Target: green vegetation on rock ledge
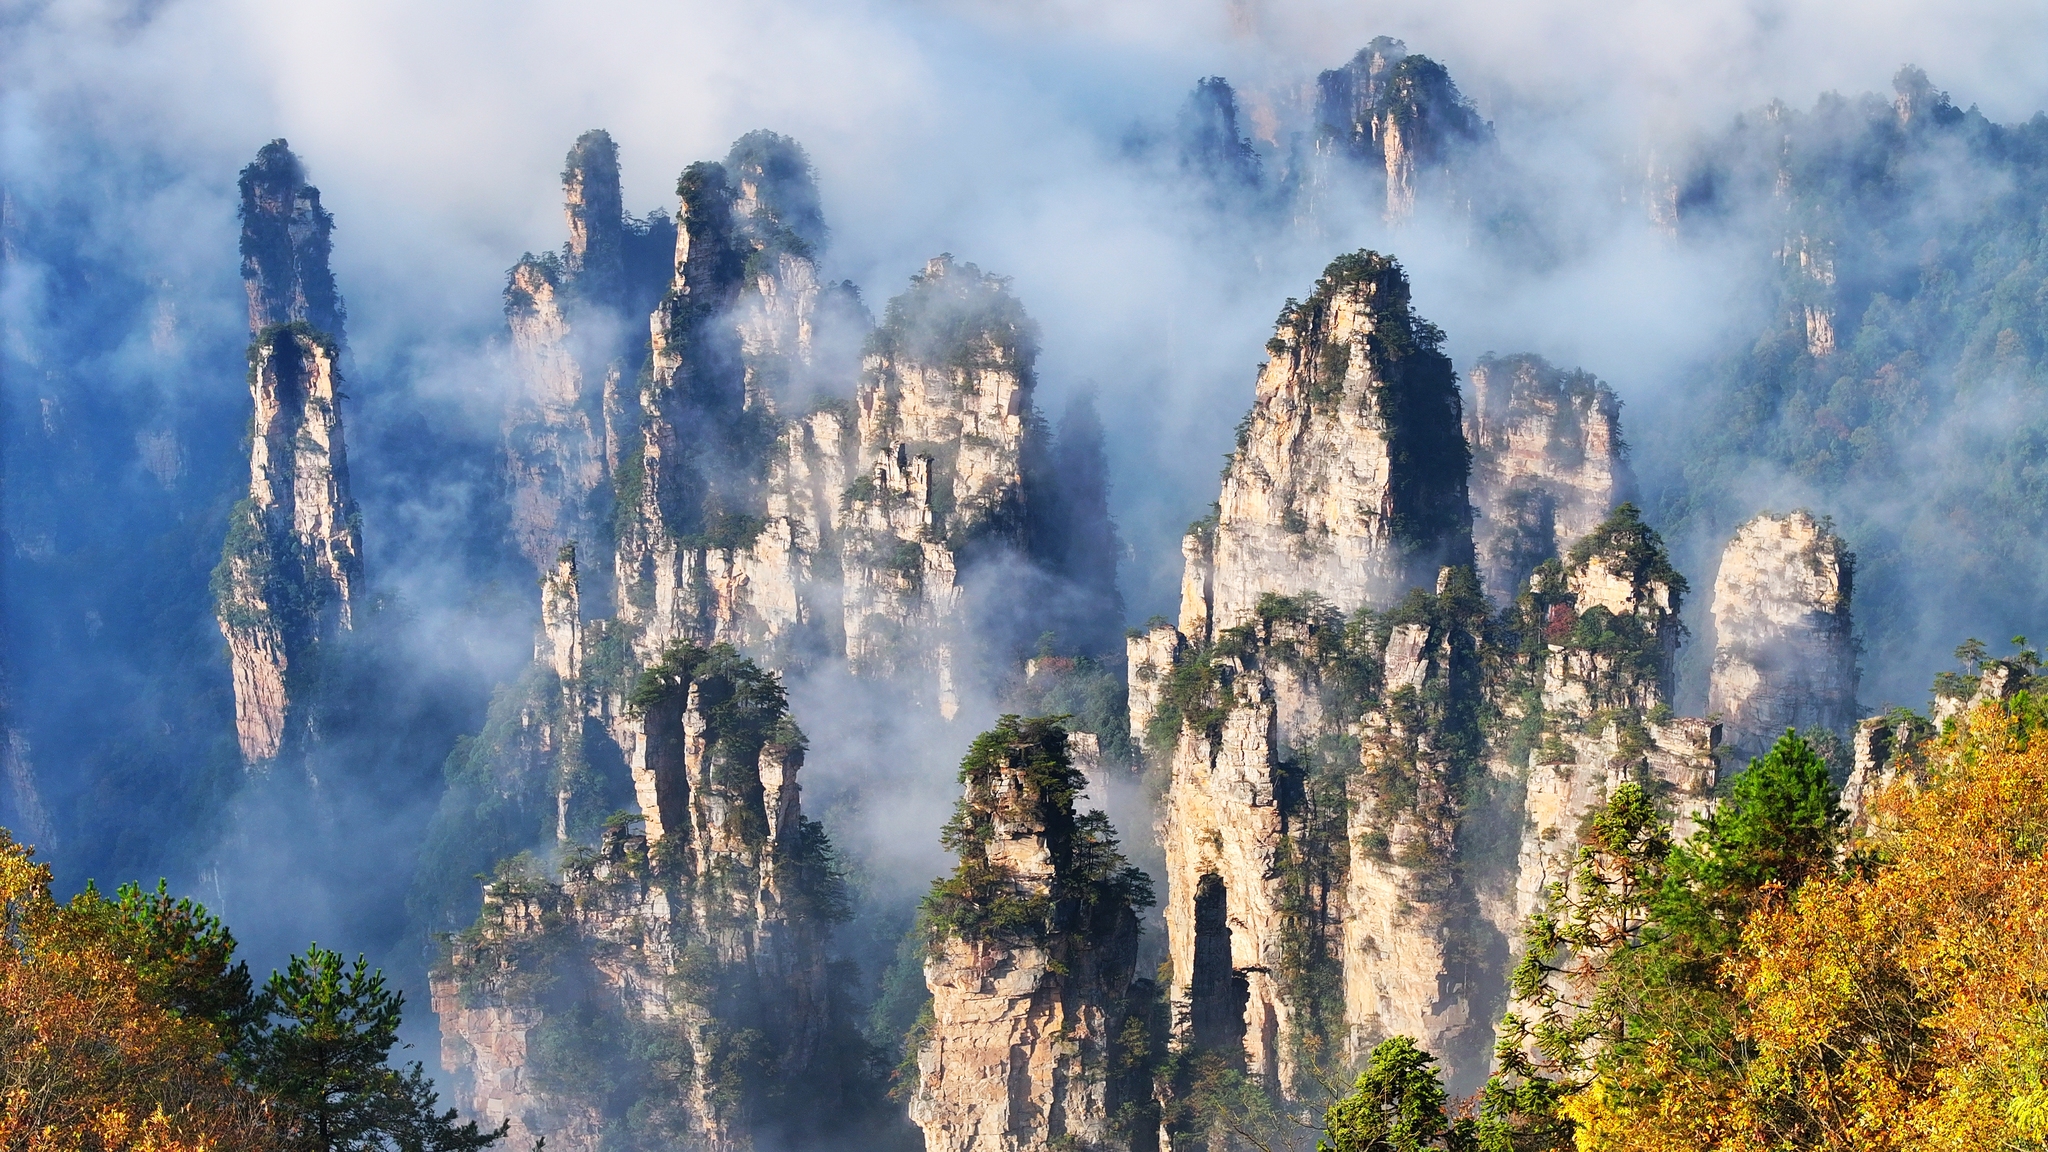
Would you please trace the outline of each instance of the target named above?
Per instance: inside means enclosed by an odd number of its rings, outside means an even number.
[[[914,274],[910,289],[889,301],[883,319],[869,339],[867,352],[929,365],[963,369],[1010,368],[1028,375],[1038,350],[1039,329],[1009,289],[1009,278],[984,273],[973,263],[954,265],[949,255],[937,259],[938,271]]]
[[[1151,878],[1124,858],[1106,816],[1099,812],[1075,813],[1073,804],[1087,782],[1068,759],[1067,734],[1058,717],[1023,719],[1009,714],[974,741],[958,775],[967,791],[942,834],[942,843],[960,857],[954,874],[935,883],[923,906],[924,928],[934,947],[948,939],[1036,944],[1057,933],[1074,933],[1085,939],[1112,931],[1117,918],[1154,902]],[[1020,891],[1018,878],[988,857],[998,817],[1007,826],[1041,830],[1053,869],[1049,887],[1044,893]],[[999,775],[1012,782],[997,792]]]

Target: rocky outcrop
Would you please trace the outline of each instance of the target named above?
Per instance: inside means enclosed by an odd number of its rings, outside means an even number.
[[[1841,790],[1840,805],[1847,815],[1846,824],[1851,831],[1868,835],[1880,827],[1877,797],[1901,777],[1916,778],[1920,764],[1917,752],[1935,734],[1939,722],[1932,724],[1915,715],[1907,713],[1865,718],[1857,724],[1853,740],[1853,766]],[[2001,679],[1994,679],[1983,699],[1997,700]]]
[[[1692,835],[1710,808],[1719,775],[1720,725],[1712,720],[1671,715],[1672,664],[1684,631],[1678,619],[1688,584],[1670,565],[1661,538],[1625,503],[1559,559],[1541,564],[1509,612],[1507,622],[1518,643],[1494,688],[1499,724],[1490,737],[1488,773],[1498,796],[1520,798],[1515,820],[1488,828],[1496,860],[1478,885],[1479,908],[1508,946],[1507,959],[1519,959],[1527,943],[1522,927],[1571,884],[1583,828],[1625,783],[1643,784],[1678,840]],[[1511,1001],[1509,1012],[1528,1019],[1533,1006]]]
[[[1250,141],[1240,135],[1238,102],[1235,90],[1224,77],[1212,76],[1200,80],[1181,107],[1176,127],[1179,170],[1185,175],[1205,183],[1217,200],[1224,205],[1258,189],[1262,180],[1262,160]]]
[[[636,649],[645,660],[675,640],[734,643],[784,664],[832,647],[836,589],[818,587],[819,558],[831,556],[854,433],[841,407],[817,399],[827,381],[850,382],[856,370],[852,347],[868,323],[850,286],[820,283],[814,257],[825,236],[807,158],[793,140],[755,132],[737,142],[725,163],[695,164],[683,175],[673,281],[651,319],[651,375],[639,393],[637,447],[620,461],[614,487],[622,507],[615,565],[620,621],[637,632]]]
[[[961,770],[965,794],[945,837],[961,856],[956,873],[936,884],[925,908],[930,941],[923,971],[932,998],[930,1021],[919,1038],[910,1117],[923,1129],[930,1152],[1022,1152],[1057,1148],[1129,1146],[1132,1135],[1118,1121],[1131,1089],[1118,1074],[1120,1037],[1131,1002],[1138,930],[1136,908],[1150,901],[1149,880],[1123,862],[1102,813],[1077,814],[1073,804],[1086,782],[1069,757],[1066,734],[1055,720],[1008,717],[976,741]]]
[[[607,405],[607,390],[632,373],[639,358],[638,309],[667,282],[665,253],[652,269],[644,253],[650,248],[673,249],[675,228],[666,215],[654,212],[645,221],[631,218],[623,210],[617,147],[606,132],[583,133],[569,153],[563,175],[568,240],[560,254],[526,255],[511,269],[505,294],[514,389],[507,408],[506,438],[513,535],[523,553],[543,572],[564,544],[598,548],[605,534],[599,529],[610,513],[610,482],[631,427],[626,411]]]
[[[1485,592],[1497,602],[1510,602],[1539,563],[1562,556],[1571,544],[1593,531],[1616,505],[1633,497],[1633,482],[1619,425],[1620,401],[1608,387],[1587,372],[1558,370],[1536,355],[1484,356],[1467,371],[1470,403],[1465,412],[1466,435],[1472,451],[1471,495],[1475,510],[1474,536]]]
[[[1443,334],[1411,311],[1406,278],[1393,259],[1362,251],[1331,262],[1308,299],[1283,309],[1223,483],[1216,514],[1187,537],[1180,631],[1197,645],[1250,619],[1261,596],[1314,590],[1345,610],[1392,603],[1411,587],[1431,586],[1443,564],[1470,563],[1471,517],[1467,488],[1469,454],[1460,426],[1460,403],[1450,362],[1438,349]]]
[[[1435,350],[1440,335],[1408,309],[1405,281],[1392,261],[1366,252],[1332,263],[1309,300],[1284,311],[1213,518],[1187,536],[1180,626],[1159,622],[1129,640],[1131,729],[1171,774],[1160,825],[1167,861],[1167,922],[1174,1028],[1190,1045],[1239,1064],[1260,1082],[1291,1096],[1395,1030],[1482,1061],[1484,1006],[1465,982],[1439,976],[1468,965],[1471,893],[1454,861],[1464,782],[1477,768],[1475,635],[1487,612],[1469,571],[1442,565],[1470,561],[1465,448],[1449,363]]]
[[[841,554],[846,657],[853,668],[868,675],[895,676],[916,669],[930,700],[949,718],[957,705],[954,665],[969,625],[962,573],[975,559],[1026,555],[1026,454],[1039,432],[1032,403],[1038,331],[1001,279],[943,256],[931,260],[905,293],[894,299],[869,346],[857,399],[859,472],[848,490]]]
[[[1684,581],[1631,504],[1600,506],[1576,488],[1595,471],[1549,448],[1565,418],[1601,416],[1606,460],[1615,461],[1611,398],[1537,378],[1508,420],[1505,400],[1471,426],[1486,430],[1496,489],[1553,481],[1574,511],[1597,507],[1590,529],[1562,549],[1552,522],[1536,569],[1506,619],[1495,618],[1470,564],[1463,439],[1456,396],[1441,391],[1449,366],[1424,363],[1387,369],[1395,347],[1416,356],[1435,342],[1402,306],[1398,326],[1364,305],[1392,294],[1382,280],[1348,300],[1340,262],[1307,304],[1289,306],[1214,517],[1187,537],[1180,625],[1159,621],[1128,639],[1130,727],[1170,776],[1159,828],[1165,846],[1172,1024],[1185,1045],[1230,1061],[1279,1094],[1298,1097],[1389,1035],[1409,1034],[1438,1056],[1459,1090],[1475,1088],[1488,1067],[1493,1009],[1502,1000],[1518,930],[1571,859],[1581,821],[1623,781],[1653,776],[1682,830],[1702,813],[1715,782],[1716,726],[1668,714]],[[1538,404],[1577,395],[1583,405],[1563,416]],[[1355,331],[1350,348],[1323,333]]]
[[[251,309],[250,382],[253,404],[250,494],[233,508],[222,558],[212,578],[220,625],[228,646],[235,694],[238,739],[245,764],[256,767],[277,758],[290,735],[297,696],[322,640],[351,627],[363,577],[360,526],[351,494],[340,407],[341,305],[327,264],[332,223],[297,159],[282,140],[266,145],[242,174],[243,272]]]
[[[1801,510],[1787,515],[1760,514],[1743,525],[1724,550],[1715,583],[1713,608],[1716,642],[1707,709],[1722,719],[1728,743],[1748,754],[1761,756],[1786,729],[1822,728],[1843,734],[1855,720],[1858,674],[1851,616],[1854,556],[1830,525]]]
[[[1470,209],[1474,160],[1493,143],[1493,128],[1461,94],[1443,66],[1426,57],[1409,53],[1403,41],[1379,36],[1344,66],[1321,73],[1317,81],[1317,147],[1384,172],[1385,218],[1393,223],[1414,215],[1419,199]]]
[[[632,698],[632,778],[642,802],[643,835],[615,820],[595,850],[565,854],[559,881],[516,861],[500,869],[477,925],[454,941],[432,984],[443,1031],[443,1064],[465,1081],[470,1107],[479,1117],[513,1121],[513,1139],[546,1138],[550,1147],[596,1151],[604,1138],[737,1150],[805,1134],[849,1072],[843,1022],[832,1016],[823,945],[830,923],[843,914],[844,894],[821,829],[802,815],[795,776],[803,758],[803,737],[788,718],[778,681],[729,649],[678,647],[641,678]],[[809,1099],[780,1098],[783,1084],[806,1084]]]

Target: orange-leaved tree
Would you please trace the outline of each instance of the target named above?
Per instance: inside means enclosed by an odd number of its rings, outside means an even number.
[[[1813,878],[1750,915],[1721,972],[1743,1004],[1739,1065],[1717,1074],[1663,1058],[1653,1043],[1630,1066],[1612,1069],[1568,1103],[1581,1149],[1911,1149],[2048,1148],[2048,730],[2042,705],[2023,693],[2009,702],[1980,704],[1926,751],[1923,773],[1904,776],[1878,799],[1879,831],[1860,846],[1855,867]]]
[[[132,925],[112,903],[90,892],[66,907],[52,899],[50,871],[0,828],[0,1148],[10,1152],[207,1152],[231,1149],[257,1152],[276,1147],[263,1101],[232,1078],[222,1020],[166,1004],[165,990],[174,980],[161,957],[140,956]]]

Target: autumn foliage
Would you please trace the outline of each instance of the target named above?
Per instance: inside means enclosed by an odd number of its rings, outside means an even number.
[[[201,1152],[231,1149],[258,1152],[275,1147],[262,1100],[236,1083],[229,1069],[221,1021],[165,1004],[165,988],[124,944],[119,904],[90,891],[64,906],[52,899],[50,871],[0,829],[0,1148],[10,1152]]]
[[[1578,1149],[1616,1152],[1921,1149],[2048,1149],[2048,741],[2042,706],[2024,694],[2008,702],[1982,704],[1926,749],[1920,772],[1906,774],[1878,799],[1877,832],[1850,842],[1844,862],[1825,860],[1799,883],[1766,882],[1715,972],[1730,1042],[1714,1058],[1702,1059],[1679,1023],[1632,1037],[1560,1103]]]

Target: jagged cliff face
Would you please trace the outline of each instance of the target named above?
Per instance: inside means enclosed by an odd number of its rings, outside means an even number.
[[[1123,863],[1100,812],[1078,817],[1073,805],[1084,783],[1056,721],[1007,719],[977,741],[961,771],[967,791],[946,837],[962,859],[953,878],[938,883],[926,908],[930,937],[924,972],[932,999],[930,1020],[919,1039],[910,1118],[923,1129],[928,1152],[1001,1152],[1127,1144],[1132,1134],[1118,1124],[1118,1110],[1131,1094],[1116,1072],[1119,1038],[1130,1007],[1138,930],[1133,901],[1149,901],[1149,885]]]
[[[483,917],[457,941],[434,977],[434,1004],[443,1026],[443,1063],[466,1081],[471,1110],[493,1122],[512,1120],[514,1140],[542,1138],[559,1148],[666,1147],[677,1141],[710,1149],[747,1149],[769,1133],[797,1134],[818,1117],[799,1100],[765,1112],[774,1088],[765,1069],[793,1084],[814,1076],[822,1101],[846,1069],[831,1064],[833,1031],[822,939],[845,901],[820,828],[802,817],[796,778],[804,741],[787,716],[778,682],[729,649],[674,649],[639,681],[626,722],[632,737],[631,773],[645,826],[644,836],[610,824],[597,850],[567,853],[559,882],[509,867],[487,890]]]
[[[1037,330],[1001,280],[944,256],[935,259],[891,305],[869,347],[857,400],[860,472],[849,490],[841,561],[847,658],[856,671],[889,676],[915,669],[942,713],[950,718],[957,704],[953,664],[967,627],[961,572],[974,560],[1007,552],[1022,557],[1026,544],[1025,452],[1035,431],[1032,398]]]
[[[1465,413],[1465,431],[1472,450],[1471,494],[1475,510],[1474,534],[1479,566],[1487,594],[1497,602],[1510,602],[1539,563],[1562,556],[1571,544],[1594,530],[1614,506],[1632,497],[1633,483],[1619,426],[1620,403],[1614,392],[1587,372],[1556,370],[1538,356],[1483,357],[1468,370],[1470,404]]]
[[[1393,261],[1369,252],[1333,261],[1308,299],[1283,311],[1236,451],[1226,471],[1214,526],[1199,526],[1184,546],[1187,556],[1180,631],[1198,643],[1250,619],[1260,596],[1314,590],[1345,609],[1393,603],[1407,588],[1432,585],[1440,565],[1470,560],[1469,454],[1459,427],[1460,404],[1450,363],[1437,349],[1442,334],[1410,311],[1405,277]]]
[[[1409,54],[1403,41],[1379,36],[1342,68],[1323,72],[1318,79],[1317,135],[1320,147],[1385,171],[1385,218],[1394,223],[1414,215],[1419,197],[1470,209],[1470,168],[1476,152],[1492,143],[1492,127],[1460,93],[1443,66],[1424,56]]]
[[[1709,720],[1671,716],[1669,704],[1675,655],[1683,632],[1678,615],[1688,586],[1670,566],[1661,541],[1625,503],[1558,560],[1542,565],[1512,608],[1520,646],[1498,688],[1503,728],[1494,738],[1489,771],[1500,781],[1521,786],[1523,815],[1512,868],[1479,893],[1486,915],[1515,950],[1521,946],[1519,926],[1543,908],[1552,885],[1567,880],[1584,820],[1627,781],[1648,779],[1680,838],[1691,833],[1708,806],[1716,780],[1721,728]]]
[[[1181,627],[1162,625],[1129,641],[1131,728],[1172,773],[1160,825],[1167,856],[1170,994],[1177,1031],[1198,1047],[1240,1061],[1259,1080],[1291,1095],[1377,1038],[1403,1030],[1445,1050],[1460,1049],[1482,1012],[1465,983],[1439,974],[1468,963],[1469,945],[1451,929],[1473,900],[1451,864],[1464,780],[1474,771],[1475,633],[1486,613],[1469,576],[1440,568],[1445,561],[1469,561],[1466,460],[1455,388],[1433,329],[1410,314],[1398,267],[1366,253],[1332,264],[1310,299],[1285,311],[1213,521],[1187,538]]]
[[[1386,298],[1377,284],[1349,299],[1336,265],[1314,298],[1286,314],[1213,523],[1187,538],[1181,626],[1161,624],[1128,640],[1130,726],[1171,775],[1159,824],[1167,858],[1170,995],[1176,1033],[1197,1050],[1220,1054],[1281,1094],[1300,1097],[1391,1034],[1416,1036],[1466,1090],[1484,1074],[1519,928],[1572,857],[1581,820],[1623,781],[1654,776],[1683,830],[1702,812],[1714,782],[1715,725],[1668,715],[1684,582],[1631,504],[1606,514],[1615,468],[1612,398],[1537,378],[1472,423],[1485,432],[1494,492],[1552,482],[1588,520],[1566,548],[1546,522],[1543,562],[1507,616],[1495,618],[1469,565],[1462,434],[1456,397],[1437,390],[1449,371],[1377,375],[1402,330],[1362,305]],[[1577,457],[1590,438],[1575,424],[1565,448],[1561,425],[1598,422],[1606,475]]]
[[[238,739],[245,763],[255,767],[278,757],[290,735],[298,690],[322,640],[350,627],[363,576],[360,526],[351,493],[340,409],[341,306],[327,266],[331,222],[296,158],[281,140],[266,146],[242,175],[243,269],[249,296],[252,333],[249,379],[253,404],[250,495],[235,506],[214,585],[220,625],[227,642],[235,692]]]
[[[604,540],[612,476],[635,428],[620,393],[638,367],[640,318],[633,312],[665,283],[666,254],[651,268],[644,251],[651,246],[673,247],[673,225],[658,212],[640,222],[623,213],[617,150],[608,133],[586,132],[569,153],[563,175],[568,240],[560,254],[527,255],[511,269],[505,294],[514,388],[507,410],[506,437],[513,534],[522,552],[543,573],[561,547],[574,543],[595,550]]]
[[[1788,515],[1760,514],[1742,526],[1724,550],[1715,583],[1713,610],[1716,644],[1707,708],[1722,718],[1730,745],[1759,756],[1787,729],[1818,727],[1844,734],[1856,717],[1857,667],[1851,617],[1854,557],[1830,527],[1802,510]]]
[[[868,322],[850,286],[820,284],[814,259],[824,234],[807,160],[792,140],[756,132],[738,142],[725,164],[698,164],[684,174],[674,280],[652,319],[651,376],[640,392],[638,450],[620,464],[616,490],[622,503],[616,565],[620,619],[640,632],[635,648],[645,656],[676,639],[735,643],[784,663],[813,657],[835,644],[836,590],[819,586],[821,557],[830,557],[853,446],[851,420],[818,397],[854,377],[853,344]]]

